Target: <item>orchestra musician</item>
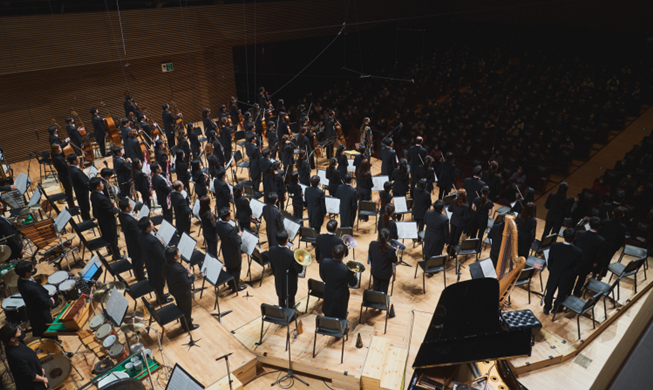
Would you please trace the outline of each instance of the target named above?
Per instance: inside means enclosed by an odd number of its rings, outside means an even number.
[[[130,158],[123,158],[124,153],[122,148],[115,146],[112,148],[113,158],[113,166],[117,176],[118,185],[119,189],[119,197],[124,197],[129,196],[130,192],[131,176],[132,162]]]
[[[582,250],[572,244],[576,238],[576,231],[572,228],[566,228],[563,234],[564,242],[558,242],[551,244],[547,266],[549,270],[549,276],[546,287],[546,294],[544,298],[544,307],[543,314],[547,316],[553,307],[553,314],[555,314],[561,304],[572,291],[577,272],[577,268],[581,261],[582,254]],[[554,295],[557,289],[556,302],[552,305]]]
[[[372,155],[373,147],[373,134],[370,125],[370,117],[365,117],[361,126],[360,131],[360,144],[364,146],[365,150],[364,154],[369,157]]]
[[[50,297],[49,292],[32,277],[38,272],[30,261],[21,261],[15,266],[15,271],[19,278],[17,282],[17,287],[20,294],[25,303],[27,315],[32,329],[32,336],[38,338],[50,338],[43,333],[53,321],[50,311],[55,303],[54,298]]]
[[[188,136],[186,130],[180,129],[178,133],[179,137],[178,138],[178,149],[184,152],[183,162],[188,166],[190,160],[191,154],[191,150],[190,145],[188,141]],[[192,124],[189,123],[190,132],[192,130]]]
[[[427,182],[426,179],[420,179],[417,183],[413,197],[413,205],[412,210],[413,218],[416,222],[418,227],[418,232],[423,231],[424,227],[424,219],[425,215],[431,204],[431,199],[430,192],[426,191],[426,186]],[[393,188],[397,187],[396,183]]]
[[[348,160],[347,156],[344,154],[345,146],[346,145],[342,144],[340,145],[339,145],[336,151],[336,156],[335,156],[338,162],[338,166],[337,168],[340,172],[341,176],[343,177],[347,174]]]
[[[81,154],[82,142],[83,142],[82,137],[79,132],[75,125],[75,120],[71,117],[66,117],[65,119],[66,125],[67,123],[66,130],[68,135],[68,139],[70,139],[70,143],[75,146],[74,151],[76,153]]]
[[[184,184],[179,180],[177,180],[172,184],[173,190],[170,195],[171,205],[174,211],[175,217],[175,223],[177,230],[180,235],[185,232],[190,235],[191,225],[191,219],[192,211],[188,204],[188,200],[182,192],[184,189]]]
[[[336,236],[338,226],[338,222],[334,219],[332,219],[327,222],[326,226],[327,232],[324,234],[319,234],[316,238],[315,248],[316,260],[319,263],[326,258],[332,256],[333,250],[337,245],[344,245],[341,237]],[[348,248],[345,247],[345,256],[348,255]]]
[[[125,113],[125,117],[129,117],[131,112],[132,113],[138,118],[141,114],[139,110],[138,110],[134,103],[133,98],[131,95],[126,95],[125,98],[124,107]]]
[[[595,215],[589,219],[589,230],[577,232],[577,237],[574,243],[576,247],[580,248],[582,252],[581,261],[578,267],[578,275],[573,294],[581,298],[587,277],[591,273],[598,274],[598,268],[601,252],[605,239],[597,233],[601,225],[601,219]]]
[[[263,110],[267,110],[270,104],[266,95],[266,91],[264,87],[262,86],[260,87],[259,88],[259,92],[257,98],[259,107]]]
[[[398,260],[396,252],[389,244],[391,237],[391,232],[386,228],[382,228],[379,233],[378,240],[372,241],[369,245],[369,255],[371,266],[371,274],[373,278],[373,290],[382,292],[387,294],[391,279],[394,274],[393,264],[396,264]],[[391,205],[390,203],[386,207]]]
[[[126,147],[127,143],[127,139],[129,138],[129,132],[131,129],[132,123],[130,119],[128,118],[124,118],[122,119],[121,120],[121,127],[120,131],[122,142],[124,147]]]
[[[191,270],[185,268],[180,262],[181,256],[178,248],[167,248],[165,253],[166,261],[166,279],[169,292],[174,298],[176,305],[184,315],[182,323],[182,328],[188,332],[199,328],[199,324],[192,324],[192,306],[194,282],[195,277]]]
[[[176,168],[175,168],[177,180],[181,181],[183,184],[185,189],[189,190],[190,174],[189,168],[185,160],[185,153],[183,150],[177,149],[177,152],[175,162]]]
[[[300,150],[298,156],[298,160],[297,158],[296,165],[297,171],[299,175],[299,182],[306,186],[310,185],[310,179],[311,169],[306,159],[307,153],[305,150]]]
[[[439,167],[439,179],[438,183],[439,191],[438,199],[443,199],[447,195],[448,195],[452,187],[454,179],[454,175],[456,168],[453,155],[450,151],[444,154],[444,159],[441,163]]]
[[[232,140],[231,129],[228,122],[227,117],[223,117],[220,121],[219,126],[220,124],[220,132],[219,139],[224,155],[225,163],[231,160],[232,154]]]
[[[263,208],[262,216],[266,223],[266,231],[269,248],[272,248],[278,245],[276,240],[277,232],[284,230],[283,216],[277,205],[279,198],[276,192],[270,192],[266,197],[266,204]]]
[[[271,192],[273,192],[272,187],[272,179],[269,174],[269,171],[272,165],[271,156],[271,152],[269,148],[265,148],[262,152],[262,157],[259,162],[260,168],[262,175],[263,187],[264,195],[267,196]]]
[[[59,183],[63,186],[66,197],[66,201],[69,208],[75,207],[73,193],[72,183],[70,177],[69,171],[69,167],[63,154],[61,146],[58,144],[53,144],[51,148],[52,159],[52,163],[58,174],[57,176]]]
[[[304,203],[302,187],[299,184],[299,172],[292,172],[290,176],[290,183],[288,187],[288,190],[291,195],[292,200],[293,212],[293,218],[300,220],[303,218],[303,207]]]
[[[155,143],[155,160],[161,168],[164,175],[166,175],[168,167],[168,157],[166,151],[166,146],[163,140],[156,140]]]
[[[117,228],[115,214],[119,211],[106,196],[102,193],[103,189],[103,181],[98,177],[93,177],[89,183],[89,187],[92,192],[90,198],[93,209],[93,214],[98,223],[102,238],[106,241],[110,243],[110,251],[114,260],[122,259],[118,245]]]
[[[336,197],[340,199],[340,204],[339,208],[340,216],[340,223],[341,227],[353,227],[357,212],[357,192],[351,185],[353,177],[350,173],[347,173],[344,178],[344,184],[338,187],[337,193]]]
[[[190,145],[192,160],[199,159],[201,151],[201,145],[198,134],[202,130],[198,127],[194,127],[190,122],[189,124],[187,133]]]
[[[211,198],[207,195],[200,197],[200,208],[199,213],[202,224],[202,233],[207,245],[207,252],[217,259],[218,257],[217,249],[218,245],[218,233],[216,227],[216,218],[214,214],[211,210]]]
[[[213,147],[213,154],[216,158],[219,166],[224,167],[227,162],[223,148],[222,144],[220,143],[216,134],[214,131],[210,131],[208,141]]]
[[[145,157],[141,148],[139,140],[137,138],[138,134],[138,130],[130,128],[128,132],[128,137],[125,143],[125,153],[126,157],[132,160],[138,159],[141,161],[145,161]]]
[[[295,307],[295,297],[297,290],[298,274],[302,272],[303,268],[300,264],[295,261],[293,252],[287,247],[288,239],[288,233],[284,230],[280,230],[276,236],[278,245],[269,248],[269,257],[271,266],[275,279],[275,290],[278,298],[279,306],[292,309]]]
[[[151,175],[152,187],[156,194],[157,199],[157,203],[161,206],[163,216],[168,222],[172,223],[172,212],[168,204],[168,197],[172,190],[172,187],[168,183],[166,178],[162,175],[162,171],[160,165],[155,162],[151,164],[152,177]]]
[[[283,139],[283,137],[287,135],[289,136],[290,135],[289,124],[286,120],[286,114],[284,111],[280,111],[279,114],[278,118],[277,137],[279,139]]]
[[[221,248],[226,268],[226,272],[235,278],[230,282],[233,292],[244,290],[246,286],[240,284],[240,276],[242,264],[241,247],[243,233],[229,223],[231,219],[231,213],[228,207],[224,207],[219,210],[219,220],[216,224],[216,228],[219,237],[222,242]]]
[[[208,194],[208,190],[207,185],[208,175],[203,172],[200,166],[200,160],[193,160],[191,163],[191,176],[193,180],[194,184],[194,190],[196,197],[200,198],[201,197]]]
[[[153,126],[149,126],[148,121],[147,115],[143,114],[142,114],[138,116],[139,124],[140,129],[147,135],[146,143],[147,141],[149,145],[151,140],[152,142],[152,134],[158,123],[154,122],[153,121]]]
[[[141,250],[138,239],[139,234],[138,221],[133,212],[133,207],[128,198],[124,198],[119,201],[120,212],[118,216],[125,241],[127,247],[127,251],[131,262],[136,280],[141,281],[146,279],[142,253]]]
[[[92,116],[92,123],[94,131],[95,138],[97,143],[99,147],[101,156],[103,157],[107,156],[106,149],[106,145],[105,140],[107,136],[107,131],[104,126],[104,123],[102,119],[99,114],[99,110],[95,107],[89,109]]]
[[[393,176],[393,172],[396,166],[396,152],[394,148],[393,138],[387,138],[383,143],[384,145],[381,149],[379,153],[379,157],[382,163],[381,166],[381,175],[386,175],[392,178]],[[411,166],[411,172],[417,172],[414,170],[412,170],[412,164]]]
[[[339,187],[342,183],[342,177],[340,171],[336,167],[337,163],[337,159],[333,156],[330,160],[329,165],[326,171],[326,176],[329,181],[328,186],[330,196],[337,197],[337,192]]]
[[[7,210],[4,203],[0,202],[0,243],[9,246],[11,253],[7,260],[19,259],[24,255],[25,251],[23,248],[23,243],[17,229],[4,215]]]
[[[114,191],[109,183],[111,179],[115,173],[113,169],[107,168],[103,168],[100,172],[100,178],[103,183],[103,189],[102,193],[108,198],[112,201],[118,195],[116,194],[111,195]]]
[[[143,162],[139,159],[135,159],[132,163],[132,176],[134,183],[134,187],[135,191],[139,192],[141,196],[141,200],[143,204],[147,205],[150,210],[152,209],[151,198],[151,194],[150,183],[146,174],[142,170],[143,166]]]
[[[89,178],[84,172],[81,167],[81,158],[74,153],[71,153],[67,158],[70,165],[69,170],[69,174],[71,181],[77,200],[80,210],[82,220],[86,221],[91,219],[90,214],[89,185]]]
[[[233,199],[230,189],[226,181],[226,171],[224,168],[220,168],[217,173],[217,176],[214,180],[214,190],[216,197],[216,209],[219,210],[223,208],[230,208],[230,203]]]
[[[38,356],[35,351],[24,344],[25,334],[20,327],[10,323],[6,323],[0,330],[0,340],[4,345],[7,362],[17,389],[26,390],[43,390],[47,388],[48,383],[48,379],[42,366]]]
[[[319,271],[321,279],[325,282],[324,302],[322,310],[325,316],[346,319],[348,311],[348,303],[350,294],[349,287],[356,285],[358,280],[355,273],[349,270],[343,261],[345,254],[345,245],[336,245],[333,250],[332,255],[323,259],[320,263]]]
[[[258,142],[257,137],[250,137],[249,141],[245,145],[246,152],[248,156],[249,160],[249,169],[250,177],[252,181],[254,191],[259,191],[261,179],[261,169],[260,165],[262,157],[261,152],[258,147],[257,142]]]
[[[451,220],[451,238],[450,245],[457,245],[463,232],[466,228],[470,217],[469,208],[467,201],[467,193],[464,189],[460,189],[457,193],[456,199],[449,204],[448,211],[452,213]]]
[[[422,165],[427,154],[427,150],[422,146],[423,138],[419,135],[416,139],[416,144],[410,147],[408,153],[408,163],[410,164],[411,180],[411,189],[410,193],[412,194],[416,183],[418,179],[417,173],[420,165]]]
[[[333,156],[334,142],[333,142],[336,138],[336,129],[335,112],[329,109],[328,114],[324,121],[325,127],[325,133],[327,141],[327,144],[325,145],[327,157],[329,160]]]
[[[320,176],[315,175],[310,178],[310,187],[305,189],[305,201],[306,199],[309,226],[315,230],[318,235],[320,234],[321,227],[324,221],[324,217],[326,213],[325,194],[323,190],[319,188]]]
[[[211,131],[216,131],[217,133],[217,127],[216,123],[212,120],[211,116],[211,112],[210,108],[204,108],[202,112],[202,120],[204,131],[205,136],[208,138],[210,130]]]
[[[239,109],[237,104],[236,97],[232,96],[230,98],[230,117],[233,125],[234,124],[235,125],[239,123],[239,115],[241,111]]]
[[[390,239],[398,240],[398,230],[396,222],[392,219],[395,211],[395,207],[393,203],[387,203],[384,207],[384,212],[382,217],[378,221],[378,229],[379,233],[382,229],[387,229],[390,233]]]
[[[285,202],[288,198],[286,186],[285,181],[285,176],[283,171],[280,171],[280,164],[278,161],[274,161],[269,171],[269,174],[272,179],[272,190],[278,194],[280,201],[278,205],[279,209],[283,210],[285,206]]]
[[[443,214],[444,204],[443,200],[438,200],[432,204],[434,210],[428,210],[424,216],[424,222],[426,226],[425,236],[423,250],[425,259],[441,255],[445,245],[449,243],[450,239],[449,220],[447,216]]]
[[[58,136],[58,128],[55,126],[51,126],[49,127],[48,128],[49,138],[49,142],[50,146],[57,144],[63,149],[64,148],[69,144],[71,138],[67,138],[62,142]]]
[[[277,154],[278,146],[277,146],[279,138],[277,137],[277,133],[275,129],[276,124],[272,121],[267,121],[267,132],[266,136],[268,140],[268,147],[271,151],[271,156],[276,159]]]
[[[169,143],[169,147],[174,147],[176,141],[174,135],[175,121],[182,117],[182,112],[176,115],[172,115],[170,111],[170,106],[167,102],[162,105],[163,112],[162,115],[162,121],[164,125],[164,130],[166,134],[167,139]]]
[[[155,294],[159,305],[172,302],[173,298],[169,298],[170,294],[164,292],[166,282],[165,267],[166,264],[165,249],[163,242],[154,235],[154,225],[149,217],[143,217],[138,222],[139,233],[138,237],[138,241],[141,249],[141,253],[148,253],[143,258],[148,275],[148,280],[150,284],[155,290]]]
[[[243,195],[243,186],[244,185],[240,184],[235,185],[233,190],[234,200],[236,207],[236,219],[241,230],[245,230],[246,229],[251,231],[252,212],[249,201],[246,196]]]

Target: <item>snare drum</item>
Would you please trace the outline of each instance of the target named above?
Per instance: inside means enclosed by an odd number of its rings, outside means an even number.
[[[15,294],[5,299],[2,303],[2,307],[4,311],[7,321],[11,323],[17,324],[24,323],[28,322],[28,321],[25,303],[20,294]]]
[[[118,340],[117,335],[113,334],[108,336],[104,339],[102,344],[104,348],[109,350],[116,344]]]
[[[48,277],[48,284],[50,284],[58,287],[61,283],[69,279],[69,273],[66,271],[60,270],[62,271],[57,271]]]
[[[49,339],[43,339],[41,340],[36,340],[28,344],[28,347],[35,351],[48,379],[48,384],[49,388],[56,388],[66,380],[70,374],[72,366],[70,360],[65,356],[61,347],[57,342]]]
[[[76,287],[76,281],[71,279],[66,280],[59,285],[59,291],[63,296],[66,301],[76,301],[80,296],[79,290]]]
[[[124,346],[120,344],[115,344],[110,348],[109,353],[110,358],[114,359],[118,362],[120,362],[129,356]]]
[[[58,290],[56,286],[50,284],[46,284],[42,286],[47,290],[49,295],[53,298],[55,302],[53,307],[57,307],[61,302],[60,303],[60,298],[58,294]]]
[[[102,345],[104,341],[108,336],[113,335],[116,333],[111,324],[106,323],[102,325],[101,325],[96,332],[95,337],[97,341]]]
[[[90,329],[96,331],[104,324],[105,324],[105,316],[102,314],[96,314],[90,321],[89,326],[90,324]]]

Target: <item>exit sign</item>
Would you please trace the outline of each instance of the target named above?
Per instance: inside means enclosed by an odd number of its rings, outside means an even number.
[[[162,72],[171,72],[174,70],[173,65],[173,63],[163,63],[162,65],[161,63]]]

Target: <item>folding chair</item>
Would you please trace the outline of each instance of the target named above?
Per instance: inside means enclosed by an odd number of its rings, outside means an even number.
[[[604,305],[604,319],[607,319],[607,311],[606,300],[609,295],[612,294],[613,308],[617,307],[616,306],[616,300],[614,294],[614,288],[619,284],[620,279],[618,279],[611,285],[600,281],[596,279],[590,279],[586,285],[585,284],[585,289],[594,293],[600,293],[605,298],[603,299]]]
[[[347,319],[343,319],[321,316],[316,316],[316,326],[314,338],[313,357],[315,357],[315,353],[317,334],[325,335],[343,339],[341,354],[341,364],[343,363],[344,355],[344,345],[348,338],[348,323]]]
[[[617,299],[620,300],[620,280],[626,277],[630,276],[634,276],[634,290],[635,296],[637,293],[637,273],[642,265],[643,265],[647,258],[640,258],[632,261],[626,265],[624,265],[618,262],[611,263],[608,267],[608,269],[612,274],[609,280],[611,282],[612,277],[616,275],[618,276],[617,283]]]
[[[174,321],[184,318],[184,314],[173,302],[156,310],[144,297],[141,297],[143,303],[148,312],[150,313],[150,317],[148,326],[152,325],[152,319],[160,326],[162,330],[160,338],[160,342],[162,341],[165,330],[164,326]],[[149,335],[149,328],[147,332]]]
[[[362,200],[358,202],[359,204],[358,216],[356,228],[358,232],[359,227],[360,217],[363,216],[371,217],[375,217],[375,221],[374,225],[375,229],[375,234],[377,230],[378,220],[378,216],[376,207],[376,203],[372,201]]]
[[[280,307],[263,303],[261,306],[261,313],[262,315],[260,339],[258,345],[262,344],[263,331],[265,322],[267,322],[287,327],[286,350],[288,350],[288,346],[290,342],[290,336],[289,327],[290,323],[294,321],[297,328],[297,311],[294,309]]]
[[[252,280],[251,265],[252,261],[256,262],[262,267],[260,284],[259,287],[262,286],[262,281],[264,277],[265,271],[265,267],[268,266],[271,268],[271,265],[267,255],[269,253],[266,251],[261,254],[257,248],[255,248],[250,257],[248,263],[248,274],[250,279],[249,283],[252,284]]]
[[[631,256],[637,258],[648,258],[647,249],[630,245],[625,245],[619,258],[618,262],[621,263],[624,256]],[[646,260],[644,263],[645,277],[645,281],[647,278],[646,273],[646,269],[648,269],[648,263]]]
[[[527,286],[528,296],[528,303],[531,304],[531,280],[535,272],[535,268],[531,267],[527,268],[523,268],[516,282],[515,283],[515,287],[525,285]],[[510,295],[508,300],[510,304]]]
[[[441,271],[443,272],[444,287],[446,288],[446,272],[445,268],[448,257],[447,255],[440,255],[438,256],[433,256],[426,260],[418,262],[418,266],[415,270],[415,274],[414,278],[416,278],[417,270],[418,267],[422,269],[423,273],[423,293],[426,294],[425,283],[425,277],[427,273],[431,275]]]
[[[308,292],[306,308],[305,313],[307,313],[309,304],[310,296],[313,296],[319,299],[324,299],[325,283],[311,278],[308,281]]]
[[[368,308],[372,308],[378,310],[386,311],[385,320],[384,335],[387,331],[387,322],[389,313],[390,305],[390,299],[385,293],[366,289],[364,292],[361,307],[359,318],[359,323],[362,323],[362,317],[363,307]]]
[[[530,255],[536,254],[542,252],[547,249],[550,248],[550,245],[555,242],[558,236],[558,235],[554,233],[547,236],[541,241],[537,239],[534,240],[531,249]]]
[[[299,233],[300,237],[300,243],[305,242],[306,247],[308,247],[308,243],[316,244],[317,233],[315,229],[310,227],[306,227],[302,226],[300,229]]]
[[[602,297],[602,293],[598,293],[587,301],[585,301],[573,295],[571,295],[564,300],[556,310],[556,312],[553,317],[551,321],[555,321],[555,317],[560,310],[563,305],[565,307],[577,314],[578,339],[581,340],[580,323],[580,316],[586,313],[591,310],[592,314],[593,327],[595,330],[595,324],[594,307],[598,301]]]
[[[97,255],[101,262],[107,270],[116,280],[118,276],[123,273],[128,272],[130,273],[130,276],[132,276],[132,271],[133,267],[130,261],[126,259],[122,259],[117,261],[110,264],[107,261],[101,254],[97,254]],[[104,283],[106,280],[106,272],[104,275]]]
[[[126,288],[126,292],[134,301],[134,311],[137,307],[138,299],[147,295],[151,298],[151,293],[155,292],[155,289],[150,285],[148,278],[129,285],[119,274],[115,276],[117,280],[125,284]]]

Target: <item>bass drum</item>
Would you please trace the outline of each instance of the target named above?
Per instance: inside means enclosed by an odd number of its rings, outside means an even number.
[[[48,379],[48,388],[54,389],[63,383],[70,375],[72,366],[70,360],[65,356],[61,347],[56,341],[48,339],[44,339],[40,340],[36,340],[28,344],[28,347],[35,351]]]
[[[144,390],[147,388],[139,380],[131,378],[126,378],[122,379],[118,379],[107,384],[99,388],[105,390]]]

